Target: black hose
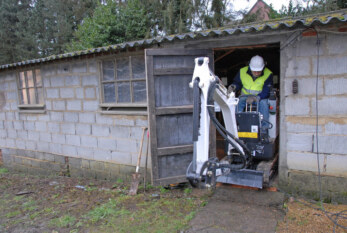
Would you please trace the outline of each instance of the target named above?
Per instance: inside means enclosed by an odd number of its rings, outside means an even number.
[[[236,138],[221,125],[214,115],[214,103],[213,96],[216,86],[217,81],[215,81],[210,84],[209,90],[208,88],[207,106],[208,104],[207,109],[208,109],[209,115],[217,130],[229,144],[230,144],[239,152],[241,156],[240,157],[242,161],[242,165],[241,167],[237,169],[241,169],[243,168],[248,164],[246,156],[244,152],[240,150],[238,146],[228,138],[228,136],[221,130],[223,129],[231,138],[235,140]],[[249,158],[251,158],[250,153],[247,147],[242,143],[243,144],[242,146],[240,142],[240,146],[246,151]]]
[[[200,80],[199,78],[195,78],[193,84],[193,101],[194,105],[193,106],[193,140],[194,142],[198,140],[199,131],[200,125],[200,118],[199,120],[201,107],[200,102],[201,104],[200,97],[200,91],[199,84]]]

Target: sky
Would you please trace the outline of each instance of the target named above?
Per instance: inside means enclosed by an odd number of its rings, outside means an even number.
[[[231,1],[233,5],[235,10],[242,10],[247,8],[247,10],[250,10],[253,5],[258,1],[256,0],[248,0],[250,1],[244,0],[235,0]],[[269,5],[272,4],[275,10],[277,10],[281,9],[283,4],[286,6],[288,6],[288,0],[262,0]],[[300,0],[294,0],[293,3],[300,3],[300,4],[304,1]]]

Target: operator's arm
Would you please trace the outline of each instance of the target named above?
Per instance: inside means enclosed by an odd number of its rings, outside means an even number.
[[[273,86],[273,76],[271,73],[270,75],[266,81],[265,81],[262,92],[259,94],[257,95],[261,98],[259,99],[265,99],[269,97],[270,93],[270,87],[268,86]]]
[[[233,81],[233,85],[237,86],[236,87],[235,92],[239,91],[239,89],[240,91],[242,87],[242,83],[240,77],[240,70],[234,78]]]

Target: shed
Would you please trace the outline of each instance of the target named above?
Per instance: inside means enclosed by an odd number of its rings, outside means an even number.
[[[324,14],[241,25],[130,42],[0,66],[0,144],[3,164],[10,169],[43,174],[55,174],[102,179],[120,179],[129,180],[134,168],[141,143],[142,127],[149,127],[150,137],[148,171],[155,186],[186,181],[185,170],[192,158],[192,93],[188,85],[192,77],[195,57],[208,56],[212,70],[228,85],[240,67],[245,66],[253,55],[262,55],[273,72],[280,99],[279,132],[279,185],[283,190],[316,196],[318,189],[317,157],[319,161],[321,178],[325,197],[346,201],[347,173],[347,132],[347,36],[346,10]],[[215,156],[218,146],[216,132],[211,130],[210,154]],[[299,85],[297,91],[293,91],[293,80]],[[145,168],[145,156],[142,156],[141,167]],[[141,154],[145,155],[146,146]]]

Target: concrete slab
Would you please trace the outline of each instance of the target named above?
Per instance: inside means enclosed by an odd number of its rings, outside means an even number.
[[[198,212],[194,219],[190,223],[190,227],[185,233],[189,233],[197,232],[202,233],[250,232],[265,233],[275,232],[276,230],[277,221],[282,220],[285,214],[282,209],[284,198],[284,194],[277,192],[271,192],[264,190],[252,190],[227,187],[218,187],[206,206],[202,210]]]

